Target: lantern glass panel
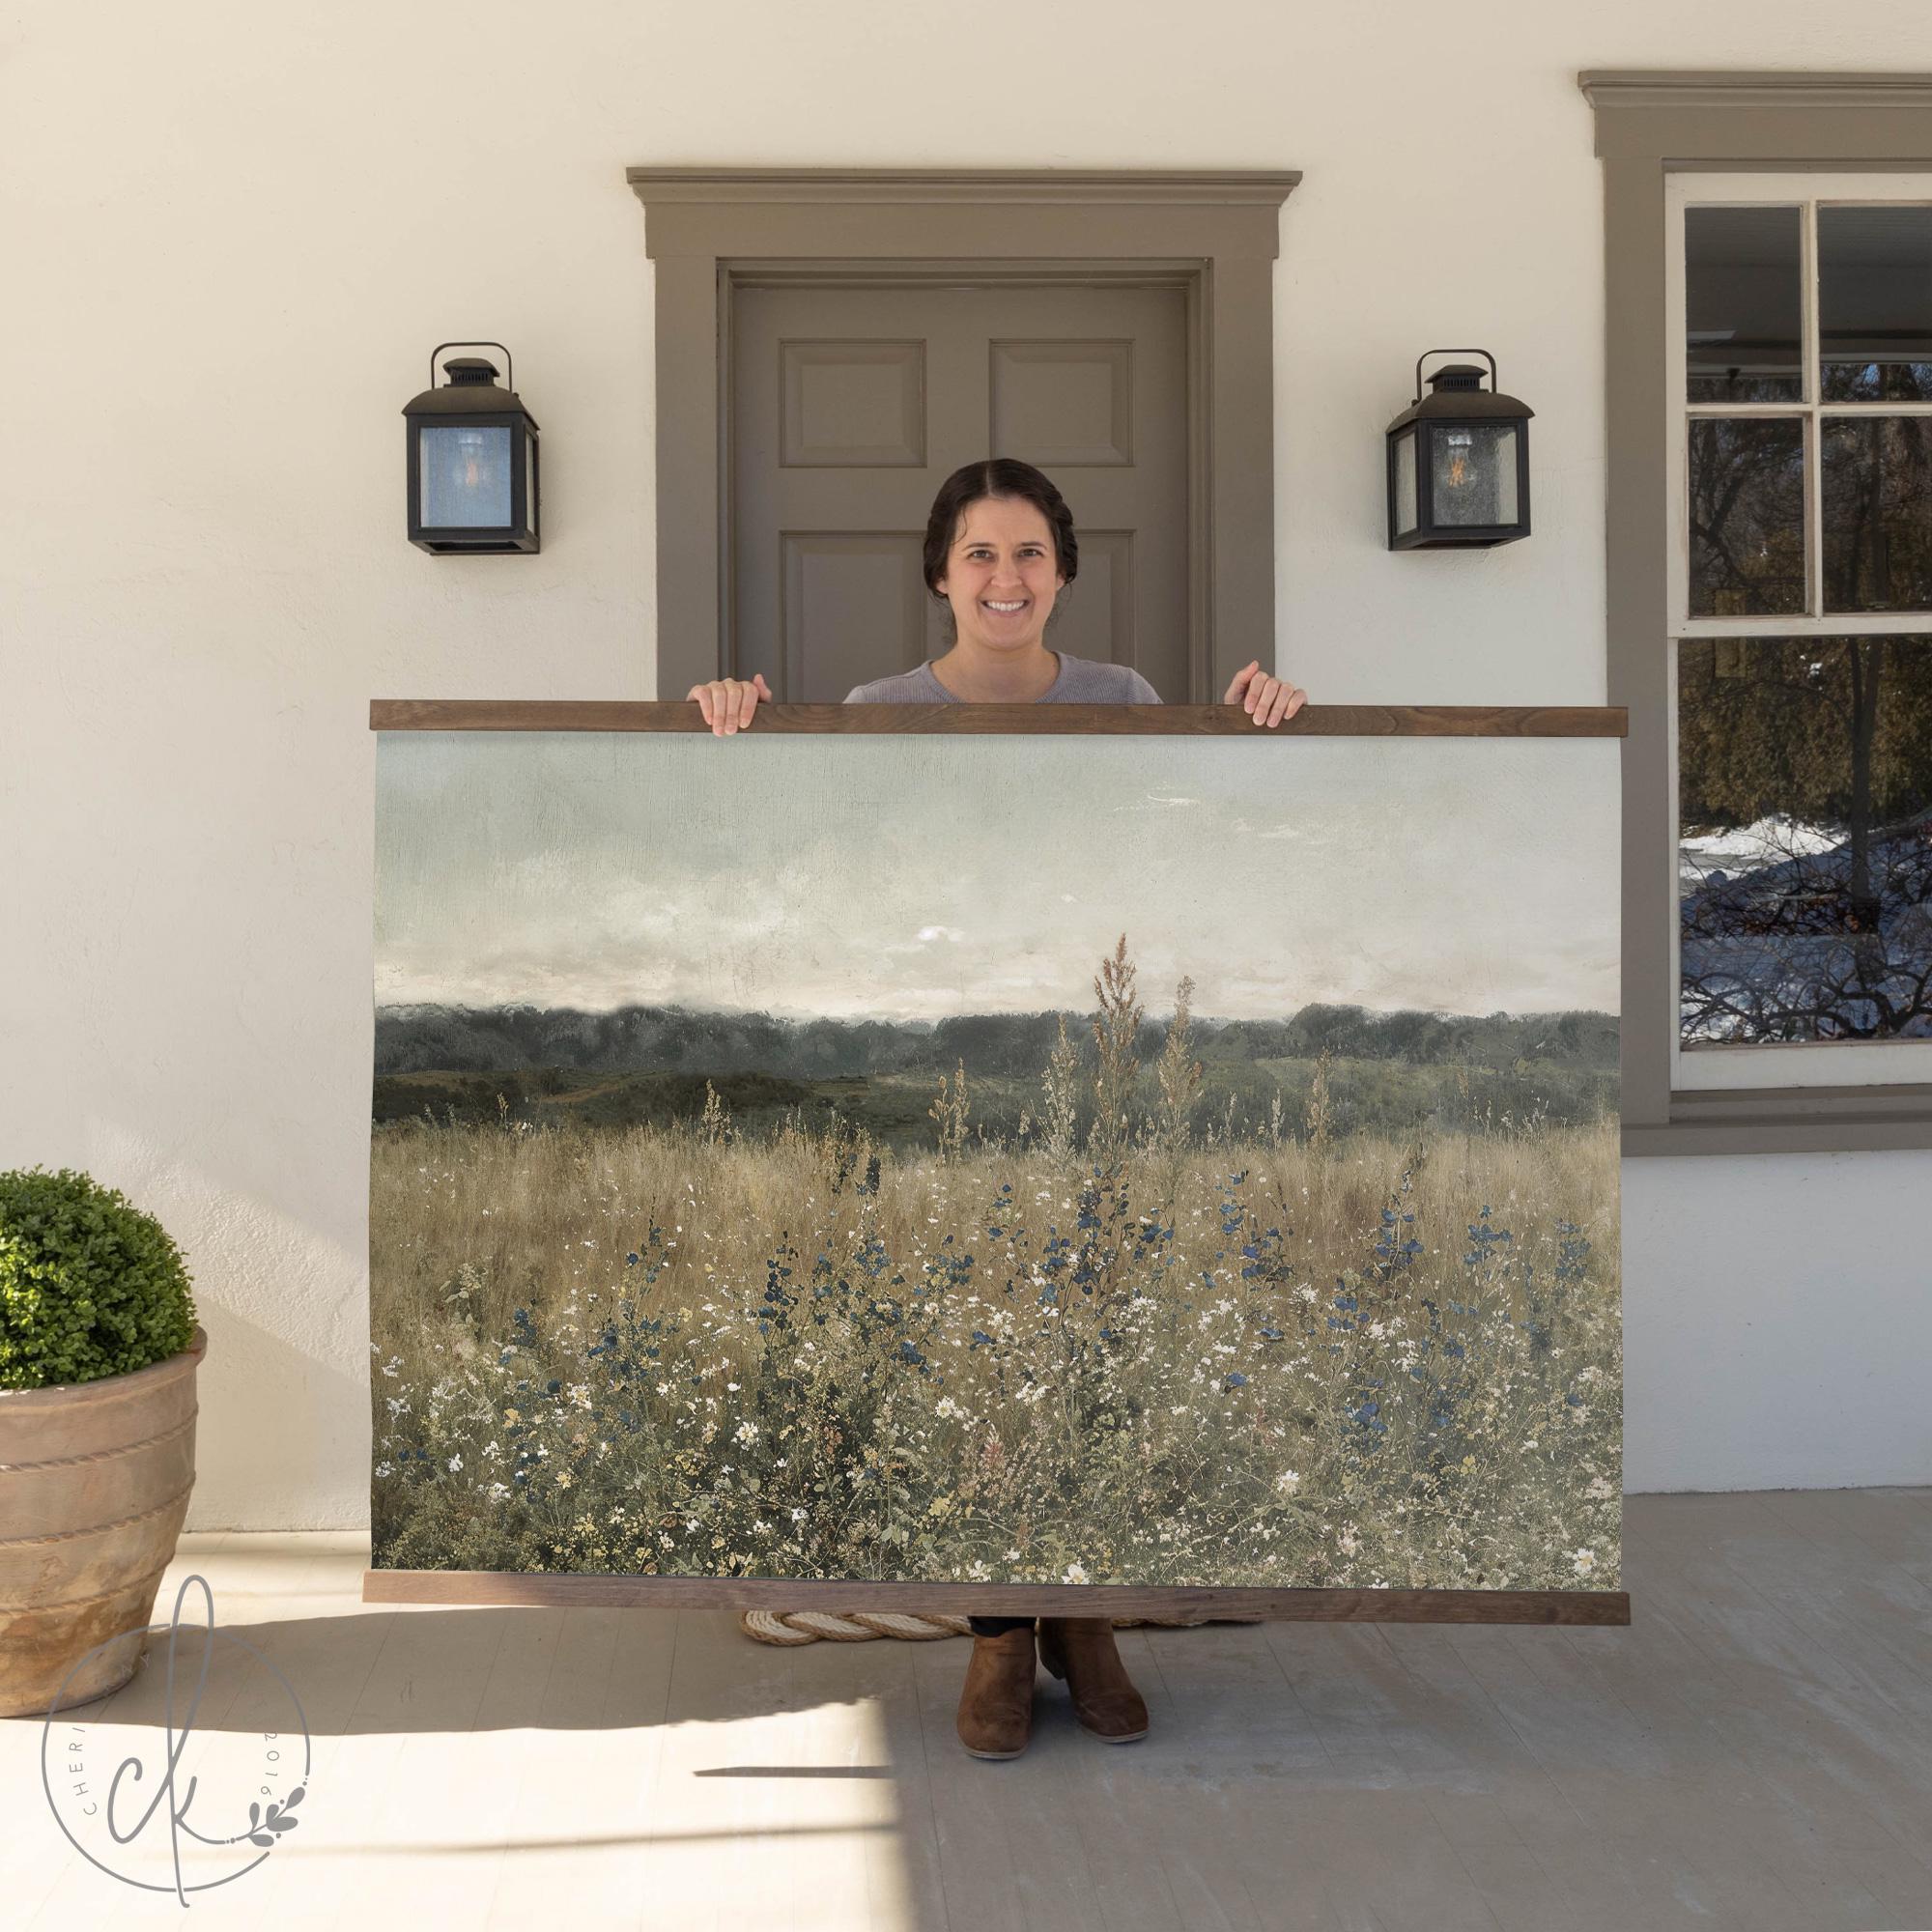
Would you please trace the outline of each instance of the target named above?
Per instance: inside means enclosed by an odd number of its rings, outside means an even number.
[[[1431,451],[1432,511],[1435,526],[1458,527],[1514,525],[1518,520],[1517,430],[1513,425],[1453,422],[1434,427]]]
[[[423,426],[419,432],[421,525],[426,528],[508,528],[512,522],[512,429],[508,426]]]
[[[526,433],[524,439],[525,499],[525,515],[526,527],[533,536],[537,533],[538,505],[536,483],[536,437]]]
[[[1397,438],[1395,451],[1395,530],[1397,535],[1406,534],[1417,526],[1417,485],[1414,431],[1409,429]]]

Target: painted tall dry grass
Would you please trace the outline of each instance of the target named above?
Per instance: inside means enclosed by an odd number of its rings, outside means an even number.
[[[785,1129],[762,1144],[734,1139],[721,1108],[672,1130],[541,1131],[412,1125],[378,1133],[372,1159],[377,1563],[393,1566],[828,1577],[1424,1587],[1616,1587],[1621,1483],[1615,1124],[1398,1143],[1309,1137],[1201,1146],[1187,1135],[1184,999],[1162,1079],[1173,1112],[1071,1148],[1052,1103],[1038,1148],[974,1148],[956,1133],[964,1083],[937,1109],[934,1152],[907,1161],[846,1133]]]

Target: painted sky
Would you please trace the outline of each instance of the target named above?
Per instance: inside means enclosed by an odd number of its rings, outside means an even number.
[[[611,1008],[657,1004],[812,1015],[937,1019],[961,1012],[1091,1009],[1093,977],[1124,930],[1144,1009],[1165,1013],[1182,973],[1195,979],[1194,1012],[1205,1018],[1281,1017],[1316,1001],[1467,1013],[1617,1008],[1619,829],[1616,741],[1466,739],[759,735],[384,732],[378,739],[376,1002]]]

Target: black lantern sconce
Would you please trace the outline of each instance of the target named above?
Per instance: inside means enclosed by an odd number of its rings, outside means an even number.
[[[1527,423],[1534,412],[1518,399],[1498,392],[1495,358],[1484,350],[1437,351],[1417,358],[1415,402],[1387,428],[1388,547],[1392,550],[1451,547],[1490,547],[1527,536],[1530,531]],[[1483,370],[1472,364],[1448,364],[1430,375],[1430,395],[1422,396],[1422,363],[1430,355],[1482,355],[1490,364],[1491,389],[1481,388]]]
[[[406,408],[409,541],[438,555],[539,552],[538,428],[514,391],[513,366],[507,349],[497,343],[443,343],[431,353],[432,387],[413,398]],[[455,357],[443,365],[449,384],[435,387],[436,355],[456,346],[502,348],[513,386],[497,387],[496,365],[484,358]]]

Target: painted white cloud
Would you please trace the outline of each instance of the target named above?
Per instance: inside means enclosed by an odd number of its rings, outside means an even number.
[[[965,942],[967,934],[961,929],[938,924],[931,924],[921,927],[912,941],[889,944],[882,949],[887,954],[917,954],[926,952],[937,943],[943,941],[956,945]]]
[[[1168,809],[1196,807],[1202,803],[1201,799],[1185,796],[1163,795],[1148,793],[1144,800],[1122,803],[1112,808],[1117,812],[1142,812],[1151,807],[1163,810]]]

